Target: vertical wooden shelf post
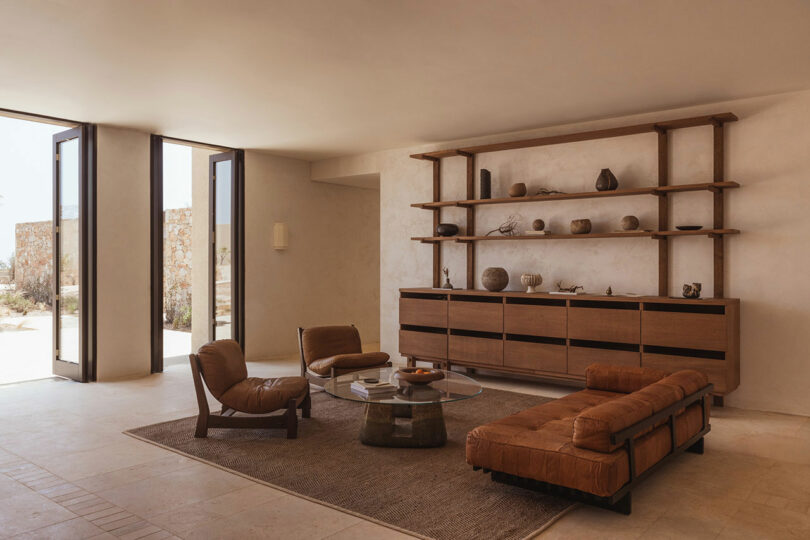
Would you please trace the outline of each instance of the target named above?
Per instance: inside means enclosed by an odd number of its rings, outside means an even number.
[[[441,285],[441,242],[433,242],[433,287],[438,289]],[[437,158],[432,158],[433,176],[433,201],[438,203],[441,199],[441,161]],[[433,212],[433,230],[431,234],[435,236],[438,226],[441,221],[441,208],[436,208]]]
[[[668,296],[669,292],[669,240],[667,236],[663,236],[658,238],[659,263],[658,292],[659,296]],[[669,166],[669,141],[667,131],[662,128],[657,128],[658,138],[658,186],[664,186],[668,185]],[[659,193],[658,206],[658,230],[661,231],[669,230],[669,198],[667,192]]]
[[[713,182],[722,182],[724,178],[724,123],[716,119],[712,121],[713,127]],[[714,298],[724,298],[724,235],[714,235],[713,239],[714,247]],[[724,195],[723,190],[714,188],[713,193],[713,228],[718,229],[724,229]]]
[[[466,289],[474,289],[475,259],[476,242],[468,242],[466,246]],[[474,180],[475,180],[475,154],[465,153],[467,167],[466,190],[466,196],[469,201],[475,198]],[[466,236],[475,236],[475,206],[468,206],[466,210]]]

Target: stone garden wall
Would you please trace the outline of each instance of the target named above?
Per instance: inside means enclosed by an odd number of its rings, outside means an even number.
[[[15,227],[15,271],[14,280],[15,286],[18,291],[22,289],[24,283],[31,281],[50,280],[52,276],[53,265],[52,234],[52,220],[36,222],[18,223]]]
[[[163,243],[164,247],[164,306],[167,312],[167,318],[174,319],[175,312],[191,305],[192,263],[192,208],[183,208],[181,209],[172,209],[164,211]]]

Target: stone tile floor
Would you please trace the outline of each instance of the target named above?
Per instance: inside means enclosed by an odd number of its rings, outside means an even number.
[[[121,434],[122,430],[197,413],[188,366],[180,364],[169,366],[164,373],[136,380],[85,385],[52,379],[0,386],[3,420],[0,424],[0,538],[279,538],[407,538],[403,534],[234,475]],[[635,493],[631,517],[583,506],[568,514],[540,535],[546,538],[810,538],[810,418],[725,408],[713,410],[713,431],[707,438],[705,455],[684,454],[649,479]],[[542,384],[477,376],[487,386],[556,397],[571,390]],[[248,365],[252,376],[273,376],[297,374],[298,362],[294,359]]]

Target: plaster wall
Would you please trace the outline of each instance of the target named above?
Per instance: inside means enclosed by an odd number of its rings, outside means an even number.
[[[726,192],[726,226],[743,230],[726,241],[726,296],[741,298],[741,386],[727,398],[732,406],[809,415],[810,411],[810,365],[807,361],[810,345],[810,283],[806,280],[810,256],[806,241],[810,232],[810,184],[807,180],[810,163],[810,90],[612,119],[375,153],[381,183],[381,349],[397,357],[398,288],[431,285],[431,247],[410,240],[410,236],[428,236],[431,232],[431,212],[409,207],[412,203],[432,200],[431,163],[408,158],[413,153],[470,144],[480,144],[730,111],[738,115],[741,121],[728,124],[726,138],[726,178],[740,183],[743,188]],[[610,285],[614,292],[657,294],[657,241],[642,238],[563,241],[511,242],[484,242],[477,245],[476,288],[480,288],[480,275],[487,266],[503,266],[510,272],[509,290],[519,289],[521,272],[541,272],[545,291],[559,280],[581,284],[590,292],[602,292]],[[476,165],[476,195],[480,167],[492,171],[492,196],[504,196],[511,183],[525,181],[531,192],[541,186],[572,192],[592,190],[600,168],[610,167],[624,189],[657,184],[656,134],[640,135],[479,155]],[[477,234],[485,234],[514,213],[525,230],[539,216],[552,231],[567,232],[570,219],[591,218],[595,232],[616,230],[622,215],[638,215],[643,228],[655,228],[657,199],[651,196],[484,207],[477,211]],[[712,131],[709,126],[672,131],[670,183],[708,182],[712,180]],[[712,296],[712,242],[705,237],[672,239],[670,294],[679,295],[682,283],[703,282],[705,296]],[[671,226],[691,223],[711,227],[712,197],[708,192],[672,195]],[[451,158],[442,161],[443,199],[462,199],[465,194],[465,159]],[[353,165],[365,174],[370,157],[351,156],[327,160],[312,166],[323,177],[352,174]],[[449,268],[455,286],[465,285],[465,247],[451,244],[443,246],[443,264]],[[464,209],[448,209],[442,211],[442,221],[464,224]]]

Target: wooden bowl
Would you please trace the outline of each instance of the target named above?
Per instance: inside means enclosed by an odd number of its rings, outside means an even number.
[[[435,369],[411,367],[407,367],[405,368],[400,368],[395,374],[396,377],[412,384],[426,384],[443,379],[444,375],[442,371]],[[428,372],[429,373],[419,374],[415,373],[419,368]]]

